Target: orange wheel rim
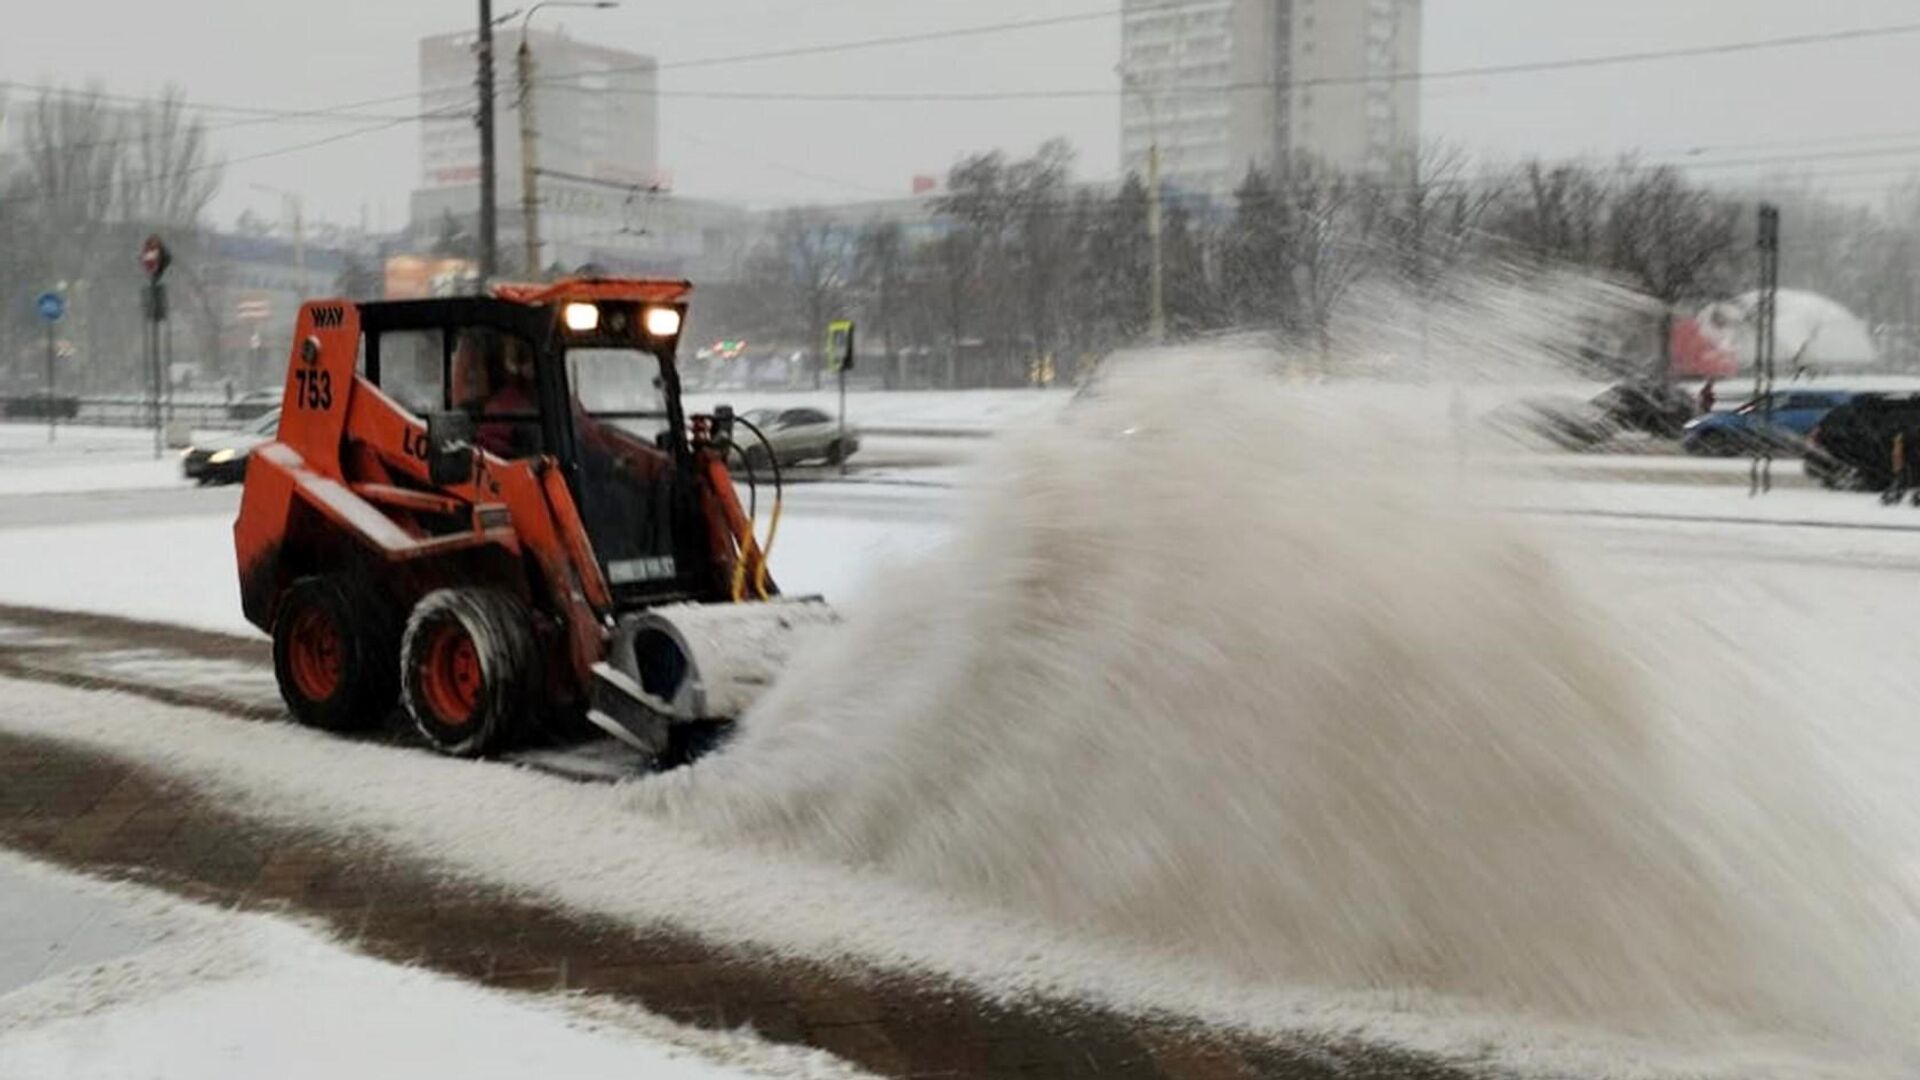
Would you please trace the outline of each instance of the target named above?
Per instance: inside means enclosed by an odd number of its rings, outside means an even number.
[[[323,610],[308,608],[297,613],[289,630],[289,663],[293,680],[300,693],[310,701],[320,702],[330,700],[339,689],[342,678],[342,644],[339,629]]]
[[[484,678],[474,641],[462,626],[449,623],[434,628],[424,653],[420,673],[420,689],[425,702],[440,723],[452,727],[462,727],[472,722],[482,697]]]

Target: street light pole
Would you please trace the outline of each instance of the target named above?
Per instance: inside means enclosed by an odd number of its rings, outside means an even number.
[[[1150,135],[1147,182],[1149,199],[1147,211],[1147,225],[1150,250],[1150,281],[1149,338],[1154,345],[1164,344],[1166,339],[1162,205],[1163,200],[1159,130],[1156,99],[1133,74],[1121,69],[1122,81],[1141,97],[1148,110]]]
[[[530,20],[543,7],[565,7],[607,9],[619,7],[617,0],[542,0],[527,8],[521,19],[520,39],[516,56],[521,164],[521,187],[526,276],[530,279],[537,278],[541,265],[539,222],[537,133],[533,105],[533,59],[530,47]]]

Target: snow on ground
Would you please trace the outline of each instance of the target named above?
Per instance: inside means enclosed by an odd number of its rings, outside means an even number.
[[[185,774],[267,813],[328,828],[372,831],[414,854],[551,897],[564,906],[644,923],[663,918],[715,938],[816,957],[857,956],[873,962],[952,973],[995,992],[1049,991],[1136,1008],[1156,1007],[1267,1032],[1356,1032],[1422,1048],[1490,1056],[1521,1068],[1631,1077],[1684,1066],[1704,1075],[1875,1075],[1808,1060],[1803,1049],[1755,1036],[1679,1053],[1536,1021],[1491,1016],[1460,1003],[1420,994],[1344,995],[1222,974],[1180,955],[1101,940],[901,887],[882,877],[712,845],[627,811],[617,790],[581,787],[499,766],[464,764],[342,743],[288,728],[245,724],[129,700],[104,709],[99,695],[0,681],[0,727],[78,741]],[[1774,688],[1819,728],[1820,753],[1841,761],[1877,820],[1913,821],[1912,791],[1917,739],[1871,718],[1902,715],[1916,688],[1905,644],[1920,636],[1920,618],[1885,603],[1890,576],[1920,572],[1920,538],[1889,534],[1610,521],[1576,527],[1618,566],[1610,586],[1638,601],[1666,606],[1724,639],[1724,652],[1674,658],[1676,665],[1730,668]],[[569,821],[571,842],[558,852],[537,822]],[[524,827],[484,811],[500,804],[522,806]],[[817,555],[831,561],[844,554],[829,525]],[[1920,851],[1920,829],[1901,828],[1907,852]]]
[[[0,496],[87,491],[131,490],[185,485],[177,451],[164,450],[156,461],[151,431],[115,428],[61,427],[50,444],[45,424],[0,423]]]
[[[910,889],[879,875],[718,847],[630,812],[618,787],[586,786],[505,766],[457,762],[336,740],[286,726],[249,723],[114,695],[0,679],[0,729],[86,745],[170,772],[249,811],[343,835],[378,835],[400,853],[540,896],[573,911],[618,919],[640,928],[665,921],[708,938],[831,963],[850,958],[899,970],[952,977],[1013,1000],[1044,993],[1127,1010],[1167,1013],[1272,1037],[1360,1038],[1507,1066],[1527,1074],[1611,1077],[1856,1077],[1878,1075],[1841,1048],[1818,1049],[1761,1033],[1676,1048],[1535,1018],[1500,1016],[1466,1002],[1408,991],[1336,992],[1226,974],[1182,954],[1082,933]],[[568,822],[569,843],[552,844],[552,821]]]
[[[327,829],[374,832],[406,852],[549,897],[556,903],[641,924],[665,919],[713,938],[823,959],[849,955],[880,964],[951,974],[997,993],[1053,992],[1129,1008],[1160,1009],[1271,1033],[1341,1031],[1523,1067],[1627,1076],[1680,1067],[1705,1075],[1873,1075],[1850,1051],[1748,1033],[1661,1046],[1397,986],[1375,992],[1318,990],[1271,972],[1224,971],[1188,950],[1150,946],[905,884],[868,864],[854,870],[706,840],[639,813],[618,789],[584,788],[500,766],[449,762],[126,700],[104,709],[100,695],[0,680],[0,727],[79,742],[175,771],[263,812]],[[1821,492],[1782,493],[1754,503],[1724,486],[1559,483],[1461,488],[1461,495],[1501,505],[1689,517],[1689,522],[1559,519],[1544,529],[1582,537],[1586,555],[1542,568],[1689,626],[1682,655],[1633,654],[1643,677],[1664,679],[1681,738],[1723,738],[1730,727],[1792,718],[1818,757],[1850,782],[1845,813],[1892,863],[1920,866],[1920,822],[1910,799],[1920,739],[1883,720],[1904,715],[1920,683],[1906,654],[1920,619],[1886,601],[1890,585],[1920,570],[1920,538],[1897,532],[1817,530],[1719,523],[1722,518],[1904,521],[1913,511],[1881,509],[1869,499]],[[27,574],[0,573],[0,600],[26,589],[57,605],[109,611],[155,586],[112,565],[117,535],[139,548],[173,545],[183,594],[195,577],[233,576],[222,518],[219,545],[187,535],[184,522],[0,532],[0,565]],[[926,549],[944,533],[936,500],[897,500],[881,520],[865,515],[844,492],[809,490],[815,512],[793,512],[774,559],[788,591],[854,592],[866,563]],[[1345,386],[1302,391],[1322,404],[1399,422],[1412,412],[1443,423],[1449,410],[1444,389]],[[1051,540],[1093,558],[1126,533],[1123,516],[1108,536],[1066,521]],[[1287,478],[1244,469],[1205,481],[1228,497],[1253,497]],[[1753,768],[1775,768],[1758,739],[1735,750]],[[540,822],[569,821],[570,843],[557,852]],[[1780,705],[1750,717],[1740,711],[1756,692]],[[1474,655],[1488,679],[1500,677],[1499,657]],[[1889,953],[1889,964],[1907,974],[1914,952]],[[485,812],[502,804],[523,808],[514,822]],[[1722,701],[1714,691],[1744,680],[1752,686]],[[36,592],[16,579],[47,577]],[[1364,518],[1390,533],[1392,518]],[[1912,1060],[1883,1072],[1912,1074]]]
[[[259,1077],[328,1080],[343,1076],[403,1080],[424,1075],[518,1080],[531,1076],[729,1080],[753,1076],[853,1077],[861,1074],[824,1054],[772,1046],[744,1034],[699,1032],[626,1007],[561,998],[497,993],[444,977],[359,956],[294,923],[186,904],[134,886],[105,885],[0,853],[0,907],[9,917],[4,933],[27,938],[40,928],[66,949],[60,968],[43,968],[20,986],[0,980],[0,1075],[12,1080],[248,1080]],[[0,978],[17,969],[0,958]]]
[[[166,622],[203,629],[249,635],[257,632],[242,618],[230,516],[220,515],[0,530],[0,602]]]
[[[1786,524],[1799,523],[1825,526],[1920,530],[1920,510],[1904,503],[1894,506],[1882,505],[1877,495],[1803,488],[1775,490],[1756,498],[1745,485],[1736,483],[1696,484],[1590,482],[1580,481],[1517,483],[1503,485],[1500,506],[1517,509],[1679,517],[1705,521],[1736,519]]]
[[[231,516],[223,514],[133,521],[0,529],[0,602],[150,620],[248,636],[258,633],[241,615]],[[843,599],[856,592],[875,565],[925,549],[942,535],[939,512],[918,509],[927,503],[917,489],[862,486],[870,502],[898,502],[922,520],[876,522],[841,513],[809,514],[803,508],[826,484],[790,497],[773,554],[773,570],[784,591]],[[768,508],[762,506],[763,537]]]
[[[13,992],[76,970],[91,968],[154,948],[193,928],[192,920],[181,918],[168,904],[140,891],[79,886],[76,879],[5,854],[0,848],[0,1003]]]

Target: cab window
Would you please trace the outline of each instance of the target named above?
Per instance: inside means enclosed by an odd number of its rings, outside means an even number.
[[[475,443],[505,458],[528,456],[542,452],[540,415],[534,378],[534,348],[524,338],[488,327],[464,327],[390,331],[379,335],[371,347],[378,351],[377,386],[417,418],[438,411],[463,410],[475,419]]]

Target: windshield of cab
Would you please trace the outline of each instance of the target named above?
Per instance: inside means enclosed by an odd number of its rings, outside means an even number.
[[[639,435],[650,442],[668,426],[663,394],[659,384],[659,367],[655,357],[638,350],[603,348],[580,348],[567,351],[568,381],[575,411]]]
[[[581,458],[578,476],[580,512],[609,581],[617,591],[669,588],[682,571],[673,542],[676,516],[681,512],[672,458],[661,442],[669,427],[656,359],[643,351],[611,348],[576,348],[566,352],[568,384]]]

